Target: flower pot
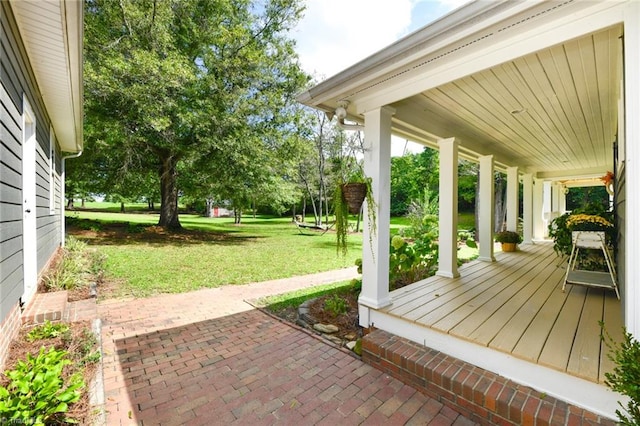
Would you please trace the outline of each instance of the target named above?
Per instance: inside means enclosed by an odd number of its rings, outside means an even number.
[[[342,185],[342,191],[343,197],[348,206],[348,210],[350,214],[358,214],[360,211],[363,203],[366,196],[367,190],[367,183],[348,183]]]
[[[505,242],[501,243],[503,253],[504,252],[515,252],[517,247],[517,244],[515,243],[503,243]]]

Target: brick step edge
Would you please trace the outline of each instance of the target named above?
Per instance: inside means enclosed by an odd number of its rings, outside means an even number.
[[[362,356],[363,361],[424,393],[472,420],[483,425],[518,425],[525,424],[548,425],[565,425],[570,424],[595,425],[599,424],[614,426],[616,422],[549,396],[542,395],[537,391],[443,353],[381,330],[375,330],[363,337]]]
[[[22,314],[22,324],[41,324],[47,321],[58,321],[62,320],[67,307],[68,291],[57,291],[59,292],[41,293],[36,293]]]

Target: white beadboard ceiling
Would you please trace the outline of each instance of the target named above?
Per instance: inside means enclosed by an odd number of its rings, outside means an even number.
[[[421,93],[392,104],[395,109],[394,126],[403,129],[416,129],[438,137],[456,136],[463,148],[482,154],[493,154],[506,165],[515,165],[543,176],[594,175],[613,168],[613,145],[617,130],[618,102],[621,77],[622,26],[616,26],[536,52]]]
[[[19,0],[10,2],[11,4],[28,57],[57,137],[63,151],[76,152],[82,150],[82,47],[83,3],[79,0],[50,0],[30,1]]]

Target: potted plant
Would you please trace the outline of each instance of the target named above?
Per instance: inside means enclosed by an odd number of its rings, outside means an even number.
[[[522,238],[519,233],[512,231],[503,231],[495,234],[495,241],[500,242],[502,246],[502,251],[507,252],[512,252],[516,251],[516,245],[522,242]]]

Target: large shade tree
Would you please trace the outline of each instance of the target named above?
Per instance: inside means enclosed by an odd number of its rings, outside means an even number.
[[[306,83],[306,77],[300,70],[288,32],[301,16],[302,8],[298,0],[139,0],[87,0],[85,9],[85,101],[87,149],[98,149],[107,182],[127,186],[127,181],[135,182],[134,175],[154,173],[158,176],[161,196],[160,227],[181,228],[178,213],[178,191],[198,191],[189,185],[226,176],[249,176],[251,171],[264,166],[254,160],[269,161],[268,153],[278,156],[277,141],[286,138],[294,126],[289,125],[293,95]]]

